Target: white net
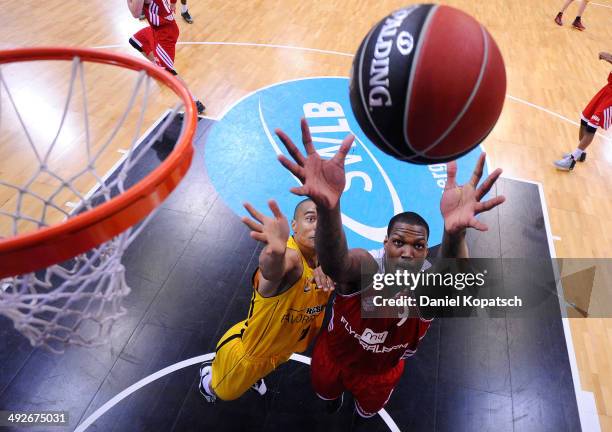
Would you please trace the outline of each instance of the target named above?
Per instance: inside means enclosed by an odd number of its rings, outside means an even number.
[[[182,101],[174,94],[174,108],[165,112],[164,119],[142,135],[142,125],[161,114],[148,106],[166,102],[169,91],[160,86],[144,71],[132,71],[121,67],[89,63],[76,57],[71,61],[41,61],[38,75],[41,92],[53,84],[57,95],[63,90],[65,97],[59,107],[43,106],[43,112],[34,104],[41,99],[31,98],[14,82],[37,67],[30,63],[0,65],[0,241],[58,223],[99,206],[125,191],[148,173],[134,173],[134,168],[152,145],[158,141],[184,108]],[[28,338],[33,346],[43,346],[55,352],[62,352],[67,345],[93,346],[107,342],[114,322],[125,313],[123,300],[130,292],[121,260],[123,253],[153,214],[112,239],[66,262],[59,263],[39,271],[0,279],[0,313],[13,321],[15,328]],[[8,149],[20,156],[9,161],[1,149]],[[92,108],[90,100],[98,100],[97,106]],[[130,90],[122,90],[120,84]]]

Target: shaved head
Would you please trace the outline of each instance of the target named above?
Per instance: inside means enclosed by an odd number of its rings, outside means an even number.
[[[297,204],[294,210],[293,219],[296,220],[297,220],[298,217],[300,212],[303,210],[305,204],[308,203],[312,203],[313,201],[309,198],[305,198],[307,199],[304,199]]]

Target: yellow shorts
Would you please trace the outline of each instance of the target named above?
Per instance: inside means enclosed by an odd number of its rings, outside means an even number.
[[[279,355],[263,358],[250,357],[245,354],[240,332],[244,322],[239,322],[229,329],[220,340],[217,346],[216,356],[212,364],[212,378],[211,387],[219,398],[227,401],[237,399],[247,391],[252,385],[275,369],[278,365],[287,361],[292,354]]]

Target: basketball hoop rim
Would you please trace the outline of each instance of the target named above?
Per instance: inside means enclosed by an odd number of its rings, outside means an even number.
[[[111,239],[143,219],[160,204],[175,188],[189,169],[194,152],[192,142],[197,125],[197,117],[194,103],[188,90],[171,74],[149,62],[127,55],[93,49],[70,47],[34,47],[5,50],[0,50],[0,64],[40,60],[72,60],[77,57],[84,61],[113,65],[137,71],[144,70],[150,76],[170,88],[184,102],[186,123],[174,149],[159,166],[136,184],[107,202],[61,222],[35,231],[0,240],[0,279],[21,274],[37,271],[49,266],[62,262],[87,251]]]

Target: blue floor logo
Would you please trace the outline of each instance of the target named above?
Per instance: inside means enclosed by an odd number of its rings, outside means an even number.
[[[205,159],[208,173],[217,191],[232,210],[241,216],[247,214],[241,205],[245,201],[251,202],[257,209],[270,213],[266,203],[271,198],[277,200],[284,214],[290,219],[295,205],[302,199],[291,194],[288,189],[299,184],[298,180],[282,167],[276,158],[281,152],[289,156],[273,130],[277,128],[284,130],[302,150],[299,119],[304,116],[308,120],[315,147],[323,158],[331,158],[337,151],[343,138],[350,132],[356,136],[354,145],[346,160],[346,185],[341,204],[343,220],[349,246],[370,249],[379,248],[385,236],[388,222],[393,215],[403,211],[416,211],[428,221],[431,231],[429,245],[434,246],[441,242],[443,223],[439,210],[439,202],[446,180],[446,168],[444,164],[425,166],[419,166],[397,161],[376,148],[360,129],[352,113],[348,96],[348,78],[321,77],[284,82],[257,91],[238,102],[212,128],[205,147]],[[481,150],[477,148],[458,161],[458,183],[468,181]]]

